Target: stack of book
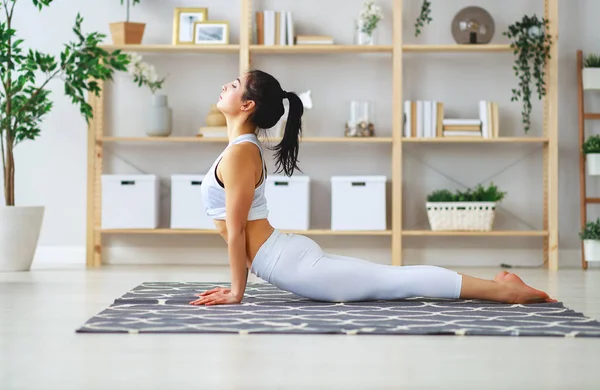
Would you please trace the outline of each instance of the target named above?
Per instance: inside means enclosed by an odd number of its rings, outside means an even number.
[[[198,137],[213,138],[227,138],[228,136],[227,131],[227,127],[225,126],[209,127],[211,126],[204,126],[199,128],[197,135]]]
[[[425,101],[419,100],[417,101],[405,101],[404,106],[404,114],[405,118],[404,131],[405,138],[435,138],[442,135],[442,121],[444,117],[444,104],[437,101]]]
[[[296,45],[330,45],[334,43],[332,36],[318,35],[296,35]]]
[[[443,137],[482,137],[482,121],[478,119],[443,119]]]
[[[286,11],[264,10],[262,11],[257,11],[255,15],[256,19],[255,28],[256,44],[261,45],[272,46],[277,45],[281,46],[290,45],[294,45],[294,25],[291,11]]]

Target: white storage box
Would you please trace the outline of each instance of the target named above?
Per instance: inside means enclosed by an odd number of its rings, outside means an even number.
[[[284,175],[275,175],[273,176],[268,176],[265,189],[265,195],[269,211],[269,215],[268,219],[272,226],[278,229],[299,230],[308,230],[310,225],[310,178],[307,176],[296,176],[288,177]]]
[[[171,180],[171,228],[176,229],[216,229],[212,218],[206,215],[205,206],[202,201],[201,194],[201,185],[205,175],[172,175]]]
[[[115,228],[131,229],[138,228],[157,228],[159,220],[159,183],[156,175],[102,175],[102,228],[112,229]]]
[[[386,176],[335,176],[331,178],[332,188],[331,195],[331,230],[386,230]]]
[[[432,231],[491,231],[494,222],[496,202],[426,202],[426,206],[429,223]]]

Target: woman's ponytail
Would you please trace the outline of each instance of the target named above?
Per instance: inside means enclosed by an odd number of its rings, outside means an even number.
[[[292,92],[287,92],[283,91],[283,98],[287,98],[289,102],[289,110],[284,132],[281,142],[275,146],[275,153],[277,173],[282,171],[288,176],[292,176],[295,169],[300,170],[297,165],[299,146],[299,138],[301,134],[301,118],[304,111],[304,107],[302,102],[298,95]]]

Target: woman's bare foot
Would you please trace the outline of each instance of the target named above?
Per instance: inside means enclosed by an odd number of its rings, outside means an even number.
[[[529,287],[518,275],[503,271],[496,275],[494,281],[508,288],[509,294],[508,303],[533,303],[556,302],[558,301],[550,298],[545,292]]]

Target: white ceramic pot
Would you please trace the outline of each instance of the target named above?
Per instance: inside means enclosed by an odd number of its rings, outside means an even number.
[[[29,270],[33,261],[38,242],[44,215],[44,207],[1,206],[0,207],[0,272],[19,271],[25,271]]]
[[[600,68],[584,68],[582,73],[583,83],[583,90],[600,90]]]
[[[591,176],[600,175],[600,154],[596,153],[589,153],[591,154],[586,154],[586,161],[587,171],[588,175],[593,175]]]
[[[584,257],[586,261],[591,262],[596,261],[600,261],[600,240],[583,240],[584,248]]]

